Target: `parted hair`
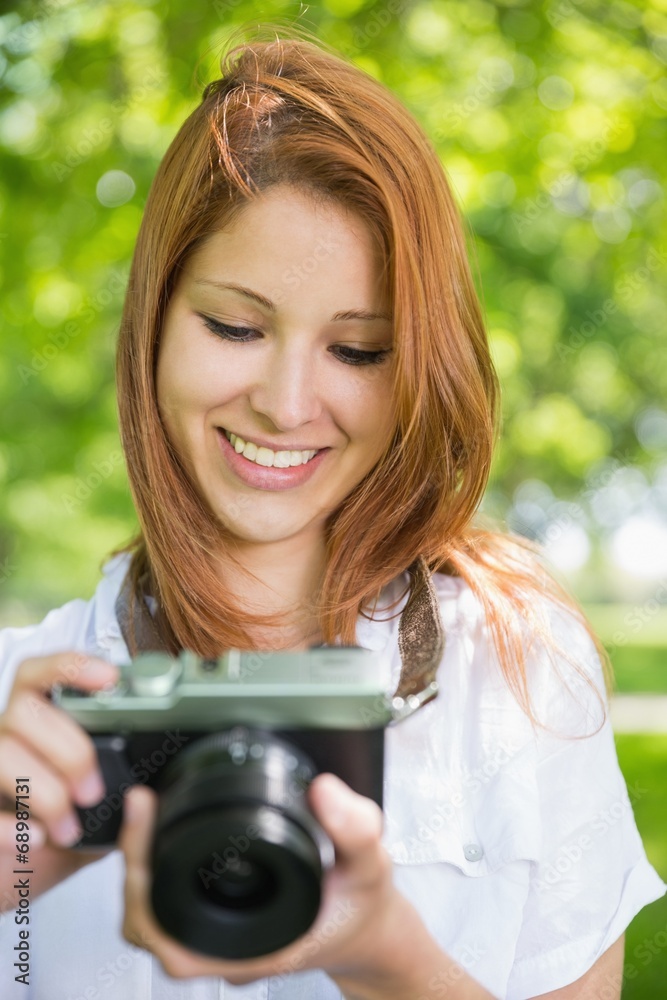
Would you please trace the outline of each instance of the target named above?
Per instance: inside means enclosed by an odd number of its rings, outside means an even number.
[[[210,236],[230,225],[245,206],[275,184],[286,184],[352,211],[365,222],[381,254],[394,327],[392,374],[397,421],[392,437],[377,463],[325,522],[326,568],[313,604],[325,643],[355,644],[357,616],[370,615],[383,588],[422,555],[431,571],[462,577],[480,601],[502,674],[533,724],[542,725],[533,713],[527,664],[531,643],[543,643],[555,666],[564,660],[592,684],[568,649],[559,646],[549,624],[548,607],[564,610],[589,633],[601,658],[607,694],[615,683],[607,655],[576,603],[544,567],[538,548],[524,539],[479,525],[478,508],[486,486],[499,424],[498,389],[482,312],[471,273],[466,232],[437,152],[420,124],[387,87],[301,28],[274,22],[235,32],[220,59],[220,77],[205,85],[200,103],[181,126],[158,167],[148,197],[133,256],[121,322],[117,353],[117,390],[121,437],[140,528],[134,539],[114,552],[129,552],[134,601],[149,591],[157,600],[157,624],[169,650],[187,648],[209,658],[230,647],[253,649],[252,630],[278,628],[284,617],[239,604],[224,584],[239,568],[230,534],[204,499],[168,437],[158,409],[155,376],[165,309],[185,262]]]

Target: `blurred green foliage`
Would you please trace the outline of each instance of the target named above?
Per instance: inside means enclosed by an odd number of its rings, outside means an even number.
[[[663,879],[667,879],[667,842],[665,838],[665,817],[667,813],[667,789],[664,778],[667,768],[667,737],[644,734],[616,734],[615,739],[619,762],[628,786],[632,807],[648,858]],[[663,896],[639,912],[627,929],[622,1000],[658,1000],[666,995],[667,970],[667,896]]]
[[[626,516],[667,503],[667,366],[665,359],[667,244],[664,199],[667,99],[667,0],[501,0],[388,1],[334,0],[308,7],[292,2],[157,0],[45,0],[20,3],[0,17],[0,338],[0,625],[35,621],[51,607],[93,592],[105,553],[131,536],[136,525],[118,439],[113,369],[115,339],[129,264],[144,204],[157,165],[181,123],[198,103],[203,85],[217,75],[217,56],[231,29],[246,21],[297,20],[391,88],[420,121],[440,154],[469,227],[493,350],[503,386],[504,428],[484,509],[518,531],[559,545],[572,526],[602,540]],[[621,735],[617,740],[624,774],[653,790],[634,806],[650,858],[664,876],[664,740]],[[665,950],[644,966],[641,942],[667,926],[664,899],[641,912],[629,929],[626,961],[637,964],[639,975],[624,984],[624,998],[658,997],[664,989]],[[660,652],[653,650],[639,679],[626,664],[624,689],[658,685]],[[612,596],[599,555],[581,591],[601,601]],[[639,609],[648,622],[656,600]],[[629,611],[626,633],[636,639]]]
[[[597,529],[584,489],[610,469],[640,469],[648,484],[667,491],[664,336],[667,258],[663,190],[667,105],[667,2],[552,0],[546,3],[472,0],[372,3],[361,0],[327,0],[322,4],[226,2],[46,0],[22,4],[0,17],[0,150],[1,316],[0,397],[0,622],[22,623],[71,597],[92,593],[105,552],[131,535],[135,522],[117,435],[113,371],[114,344],[129,263],[144,204],[156,166],[178,128],[199,100],[203,84],[217,75],[218,54],[231,29],[247,20],[300,22],[393,90],[421,122],[438,150],[472,231],[492,346],[504,388],[504,430],[484,508],[520,531],[543,538],[558,500],[573,498],[578,511],[567,516],[590,533]],[[548,484],[546,502],[515,503],[526,483]]]

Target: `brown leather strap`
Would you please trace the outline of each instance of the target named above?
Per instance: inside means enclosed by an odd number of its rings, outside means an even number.
[[[434,680],[444,652],[445,637],[436,594],[428,567],[423,558],[419,557],[408,569],[412,579],[411,592],[400,618],[398,641],[402,664],[401,676],[394,697],[406,698],[419,693],[428,687]],[[167,648],[151,615],[145,600],[138,602],[132,598],[130,582],[128,573],[119,594],[115,606],[117,619],[127,646],[129,634],[133,629],[137,648],[140,652],[151,651],[167,652]]]
[[[144,594],[139,604],[132,593],[130,577],[129,572],[125,578],[115,604],[115,610],[118,623],[126,645],[130,648],[129,636],[132,631],[135,646],[139,652],[155,651],[162,652],[168,652],[167,647],[150,612]]]
[[[424,690],[434,680],[444,652],[445,638],[437,597],[430,572],[424,559],[420,556],[409,568],[413,581],[410,595],[401,615],[398,642],[402,665],[401,675],[395,695],[403,698]]]

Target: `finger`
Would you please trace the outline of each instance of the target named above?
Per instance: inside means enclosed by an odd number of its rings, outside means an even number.
[[[96,750],[92,740],[79,724],[72,719],[61,709],[53,705],[41,696],[22,691],[12,699],[0,721],[0,733],[10,735],[31,748],[65,783],[75,801],[81,806],[91,806],[96,804],[104,797],[106,790],[99,766]]]
[[[317,775],[309,788],[309,800],[316,817],[332,840],[336,849],[337,862],[345,866],[353,866],[365,871],[370,878],[377,877],[384,863],[381,841],[383,822],[382,811],[375,802],[354,792],[336,776],[330,773]]]
[[[126,874],[124,895],[125,899],[125,912],[122,935],[131,943],[137,946],[154,950],[157,935],[149,904],[150,894],[150,843],[157,806],[157,795],[144,786],[133,786],[123,797],[123,820],[117,843],[124,854]]]
[[[43,822],[52,841],[60,847],[69,847],[78,840],[82,832],[76,815],[71,805],[69,790],[63,778],[50,769],[43,761],[18,739],[10,735],[5,735],[0,742],[0,789],[10,796],[15,791],[17,775],[30,775],[30,811]]]
[[[283,957],[292,951],[291,945],[270,956],[239,961],[218,959],[198,952],[184,945],[166,933],[158,922],[150,906],[151,872],[150,857],[154,824],[158,802],[156,793],[145,786],[134,786],[124,796],[124,816],[118,844],[125,856],[126,874],[124,894],[125,910],[122,932],[126,940],[135,945],[150,950],[159,960],[167,974],[173,978],[190,978],[198,976],[213,975],[224,978],[235,985],[249,983],[274,973]]]
[[[11,695],[26,690],[47,692],[56,684],[72,686],[88,691],[101,688],[116,681],[119,673],[119,667],[105,660],[82,652],[69,651],[44,657],[29,658],[23,662],[17,671]]]
[[[156,793],[145,786],[137,785],[128,790],[123,799],[123,821],[117,844],[125,855],[126,869],[137,869],[143,875],[148,871],[150,864],[150,852],[154,825],[158,802]]]
[[[155,917],[150,906],[150,893],[151,879],[150,852],[157,805],[157,795],[150,789],[144,786],[135,786],[124,795],[124,817],[118,843],[125,856],[126,875],[124,892],[125,912],[122,930],[125,939],[139,947],[148,949],[159,959],[168,975],[174,978],[186,978],[210,974],[220,974],[221,967],[219,961],[192,952],[181,945],[162,930]]]

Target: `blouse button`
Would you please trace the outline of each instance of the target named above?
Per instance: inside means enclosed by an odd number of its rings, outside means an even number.
[[[469,861],[479,861],[482,857],[484,852],[481,846],[476,844],[464,844],[463,849],[465,858]]]

